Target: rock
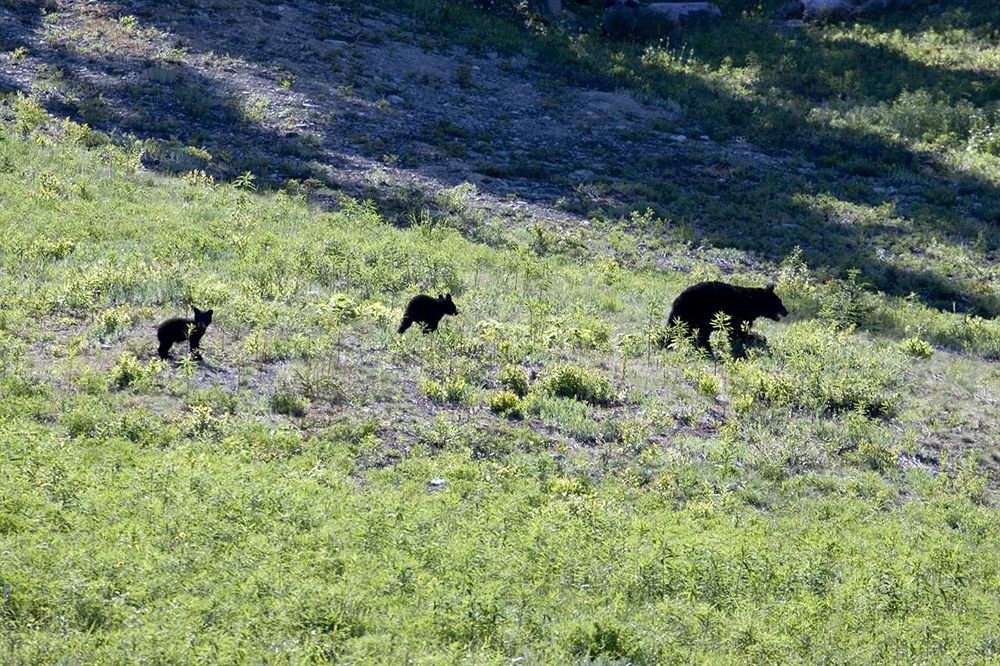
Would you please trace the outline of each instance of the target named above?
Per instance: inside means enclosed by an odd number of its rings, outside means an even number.
[[[790,20],[783,21],[780,27],[783,30],[796,30],[804,28],[810,24],[800,19],[792,19]]]
[[[812,22],[835,21],[858,17],[876,16],[887,11],[906,8],[912,6],[914,0],[790,0],[779,7],[774,13],[774,19],[783,22],[782,28],[796,28],[802,25],[794,22],[801,20]]]
[[[386,98],[392,105],[399,106],[405,103],[405,99],[398,95],[390,95]]]
[[[602,34],[612,39],[645,38],[667,35],[692,22],[715,19],[721,17],[721,10],[714,4],[707,2],[654,3],[643,5],[630,0],[617,0],[605,9],[603,17]]]
[[[721,11],[717,5],[707,2],[683,2],[679,3],[654,3],[647,5],[643,8],[648,12],[653,12],[678,25],[692,20],[721,18]]]
[[[855,11],[855,15],[860,16],[874,16],[888,11],[909,8],[914,4],[914,0],[865,0],[859,3]]]
[[[558,16],[562,11],[562,0],[543,0],[542,5],[544,10],[551,16]]]
[[[588,181],[592,179],[594,175],[594,172],[588,169],[581,169],[573,171],[569,174],[569,178],[574,181],[579,182]]]
[[[669,137],[676,142],[685,142],[689,139],[686,135],[680,134],[674,134]]]
[[[851,17],[856,7],[856,3],[852,0],[802,0],[803,8],[802,18],[807,21],[826,21],[839,20]]]
[[[801,19],[804,12],[804,5],[803,0],[792,0],[781,5],[775,10],[773,15],[776,20],[785,21],[792,19]]]
[[[427,491],[435,491],[443,489],[447,486],[447,480],[440,478],[434,478],[429,481],[427,485]]]

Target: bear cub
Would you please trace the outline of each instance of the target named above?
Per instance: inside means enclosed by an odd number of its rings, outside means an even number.
[[[696,343],[700,348],[709,349],[709,340],[712,330],[712,320],[720,311],[730,316],[732,329],[738,341],[746,342],[750,328],[757,317],[766,317],[776,321],[789,313],[774,291],[775,285],[771,284],[764,288],[743,287],[715,281],[708,281],[689,286],[674,300],[668,320],[668,326],[683,322],[696,336]]]
[[[156,331],[159,342],[158,354],[160,358],[165,359],[171,358],[169,352],[172,345],[189,339],[192,356],[200,356],[199,348],[200,342],[212,320],[213,310],[200,310],[193,306],[194,318],[185,318],[181,317],[169,319],[160,324]]]
[[[420,294],[412,298],[407,305],[397,333],[402,334],[415,322],[420,323],[425,334],[436,330],[441,319],[446,315],[457,315],[458,311],[453,301],[450,293],[443,296],[439,294],[437,298],[424,294]]]

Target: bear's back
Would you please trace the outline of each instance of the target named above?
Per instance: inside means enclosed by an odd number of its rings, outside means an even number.
[[[434,297],[423,294],[419,294],[411,299],[405,308],[406,316],[415,319],[439,313],[444,310],[442,304]]]

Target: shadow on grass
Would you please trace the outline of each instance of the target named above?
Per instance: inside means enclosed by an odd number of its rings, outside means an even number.
[[[891,295],[917,294],[925,303],[944,309],[996,316],[1000,308],[994,295],[977,292],[967,279],[952,280],[943,266],[920,268],[893,263],[891,247],[900,245],[900,230],[885,224],[850,225],[803,202],[824,194],[842,202],[872,207],[901,205],[918,245],[934,237],[956,245],[978,243],[994,254],[998,245],[996,224],[959,200],[917,216],[908,210],[926,188],[960,186],[964,198],[1000,210],[1000,191],[995,183],[950,169],[933,155],[918,153],[869,131],[835,128],[808,115],[812,108],[890,103],[904,90],[921,88],[948,100],[988,101],[1000,84],[984,74],[926,66],[897,52],[850,39],[827,41],[814,32],[783,33],[763,20],[735,18],[718,27],[691,31],[687,46],[712,72],[725,64],[752,65],[758,76],[747,94],[738,94],[716,80],[681,69],[661,68],[644,56],[643,46],[603,43],[591,37],[578,42],[555,30],[547,36],[522,35],[522,45],[534,54],[531,65],[565,88],[628,89],[652,101],[677,100],[687,109],[687,120],[724,143],[709,153],[663,145],[664,160],[648,153],[657,141],[632,142],[609,135],[603,143],[583,145],[589,159],[599,159],[621,180],[649,185],[646,195],[625,196],[624,208],[655,207],[663,216],[690,219],[704,243],[743,251],[767,261],[779,261],[798,245],[808,265],[836,276],[859,267],[865,280]],[[373,148],[341,142],[342,125],[328,113],[312,114],[306,132],[264,121],[252,93],[227,74],[245,66],[295,76],[295,93],[303,97],[303,109],[331,105],[324,92],[348,79],[314,56],[316,42],[361,38],[371,45],[385,39],[377,12],[355,7],[338,9],[306,0],[277,7],[261,2],[243,2],[238,10],[191,1],[171,3],[104,2],[106,16],[136,16],[140,26],[152,26],[184,47],[185,57],[124,51],[83,54],[55,40],[31,56],[63,74],[58,84],[72,94],[52,95],[46,102],[51,111],[86,122],[103,131],[155,140],[160,148],[149,152],[146,166],[171,173],[201,167],[225,177],[252,170],[262,185],[280,186],[288,178],[338,185],[327,167],[336,160],[360,171],[377,163],[379,139],[386,131],[368,105],[338,96],[336,112],[367,122]],[[427,200],[395,185],[362,190],[391,215],[405,216]],[[510,179],[485,179],[480,188],[501,198],[513,191],[523,199],[552,206],[552,197]],[[734,160],[739,177],[719,179],[718,164],[729,160],[727,143],[742,136],[767,159]],[[21,4],[16,12],[25,32],[38,30],[48,1]],[[537,157],[538,176],[561,169],[560,157],[580,146],[560,146],[558,155]],[[464,181],[417,164],[407,170],[450,188]],[[495,154],[511,154],[525,137],[498,136],[491,147]],[[465,11],[444,6],[433,20],[461,21]],[[910,184],[905,197],[881,187],[891,177]],[[191,63],[210,56],[233,62],[211,69]],[[207,161],[189,147],[206,146],[214,157]],[[670,197],[647,196],[658,187]]]

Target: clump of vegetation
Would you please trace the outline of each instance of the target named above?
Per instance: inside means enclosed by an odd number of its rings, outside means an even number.
[[[270,407],[275,413],[292,416],[304,416],[307,411],[309,403],[307,398],[286,387],[278,390],[273,393],[270,399]]]
[[[898,390],[903,381],[902,359],[887,345],[859,344],[848,331],[832,326],[824,326],[809,322],[792,324],[780,339],[771,342],[771,356],[759,355],[729,363],[730,393],[745,402],[752,398],[754,402],[765,401],[774,405],[793,406],[801,409],[834,412],[857,410],[870,415],[889,415],[897,409],[901,398]]]
[[[163,369],[164,363],[159,360],[152,360],[144,365],[132,352],[122,352],[117,361],[109,371],[109,379],[112,388],[124,389],[128,387],[146,384]]]
[[[639,642],[633,632],[627,627],[612,621],[600,620],[581,626],[576,626],[569,634],[567,638],[569,650],[578,658],[599,659],[614,661],[623,660],[631,661],[640,654]]]
[[[618,392],[614,384],[593,370],[569,365],[560,365],[550,371],[540,383],[543,390],[555,396],[569,398],[598,405],[608,405],[617,401],[619,397]]]
[[[419,390],[433,400],[439,402],[446,403],[462,403],[466,402],[469,396],[470,388],[466,379],[460,376],[451,376],[443,381],[431,380],[421,380],[418,384]]]
[[[523,417],[522,402],[520,397],[515,393],[509,390],[501,390],[490,393],[487,399],[487,403],[492,412],[504,417],[519,418]]]
[[[529,377],[527,372],[523,367],[511,364],[508,364],[501,368],[499,375],[499,380],[500,384],[516,395],[522,397],[527,395],[529,387]]]
[[[918,336],[912,336],[901,341],[900,348],[904,353],[917,358],[929,358],[933,353],[933,349],[930,344]]]

